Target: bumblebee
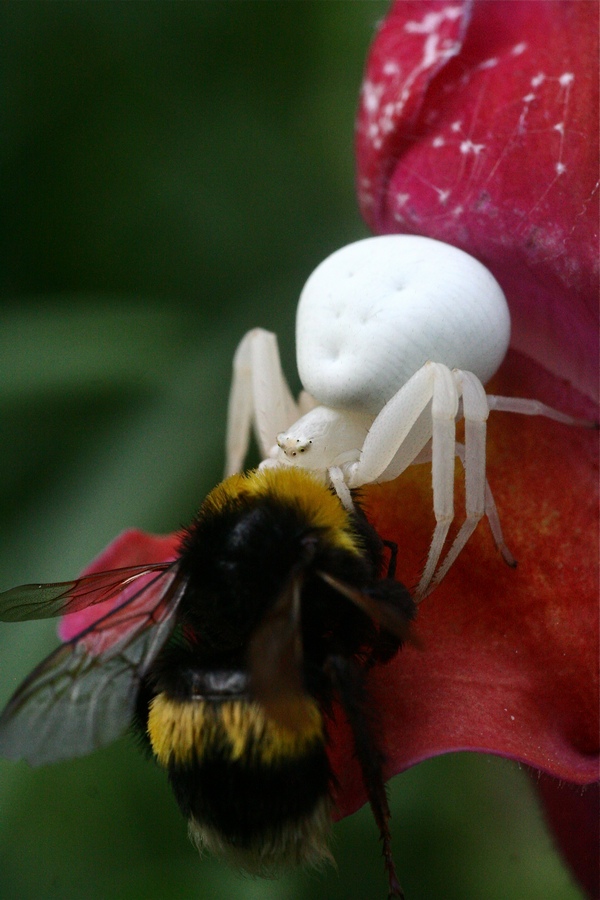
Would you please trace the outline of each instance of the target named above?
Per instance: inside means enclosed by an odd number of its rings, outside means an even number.
[[[384,573],[384,544],[359,508],[348,512],[335,494],[303,469],[265,469],[227,478],[208,495],[191,525],[183,533],[178,555],[173,561],[88,575],[67,583],[18,587],[0,594],[0,620],[14,621],[73,613],[110,599],[111,610],[51,654],[20,686],[0,717],[0,755],[38,765],[89,753],[133,727],[166,773],[195,845],[226,856],[232,863],[257,874],[272,874],[288,864],[313,864],[329,858],[328,835],[332,821],[334,778],[328,758],[327,723],[339,703],[350,725],[365,787],[381,837],[391,897],[403,897],[393,864],[377,714],[370,703],[365,679],[370,667],[391,660],[407,637],[416,608],[407,589],[393,578],[396,553]]]

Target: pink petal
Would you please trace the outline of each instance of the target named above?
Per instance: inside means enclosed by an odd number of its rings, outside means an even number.
[[[395,2],[371,48],[362,91],[357,130],[358,190],[362,212],[375,233],[414,232],[448,241],[474,254],[491,269],[507,293],[513,318],[513,344],[560,377],[565,377],[588,396],[597,397],[598,337],[598,4],[573,0],[487,0],[444,2],[437,0]]]

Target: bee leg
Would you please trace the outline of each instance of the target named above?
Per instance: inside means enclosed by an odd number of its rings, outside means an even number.
[[[404,894],[398,880],[392,855],[391,838],[389,822],[391,816],[383,773],[384,755],[380,748],[377,722],[373,720],[373,712],[370,710],[362,670],[351,660],[339,654],[328,658],[325,665],[348,720],[354,737],[355,751],[362,772],[363,780],[374,817],[380,833],[385,868],[388,878],[389,887],[388,900],[404,900]]]

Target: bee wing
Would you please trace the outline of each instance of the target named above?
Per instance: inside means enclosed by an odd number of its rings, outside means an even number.
[[[62,645],[37,667],[14,694],[0,717],[0,755],[14,759],[24,759],[33,765],[40,765],[89,753],[119,737],[131,723],[140,683],[174,627],[175,615],[186,584],[179,574],[177,562],[163,567],[150,581],[132,594],[130,580],[121,583],[121,591],[129,595],[118,606],[81,633]],[[55,607],[61,596],[63,604],[58,610],[73,611],[69,605],[72,589],[66,588],[61,595],[51,589],[65,586],[48,585],[48,597],[41,602]],[[119,592],[113,580],[111,596]],[[79,584],[93,576],[87,576],[72,584]],[[148,574],[152,567],[144,567],[144,573]],[[100,599],[108,599],[105,592]]]
[[[165,562],[151,565],[135,566],[90,574],[72,581],[49,584],[31,584],[18,586],[0,593],[0,621],[20,621],[46,618],[76,612],[116,596],[142,576],[157,571],[164,571],[170,564]]]
[[[301,594],[303,577],[300,571],[292,575],[271,609],[266,614],[251,636],[248,649],[248,663],[250,674],[252,695],[263,707],[266,714],[287,729],[300,732],[312,724],[307,717],[307,695],[303,684],[301,618]]]

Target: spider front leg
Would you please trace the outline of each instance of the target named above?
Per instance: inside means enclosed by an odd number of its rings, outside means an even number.
[[[368,483],[389,480],[397,476],[412,463],[430,438],[432,439],[432,467],[433,501],[436,523],[426,563],[416,594],[417,599],[422,598],[434,575],[454,513],[455,419],[458,411],[459,393],[452,372],[445,365],[429,362],[416,372],[384,407],[373,423],[365,440],[359,461],[348,468],[346,479],[349,487],[354,488]],[[426,409],[431,401],[431,410]]]
[[[277,434],[286,429],[299,418],[300,412],[294,400],[282,370],[276,337],[273,333],[257,328],[247,333],[238,346],[233,361],[233,377],[229,400],[226,445],[226,476],[242,471],[249,444],[251,431],[254,427],[261,457],[266,458],[275,444]]]

